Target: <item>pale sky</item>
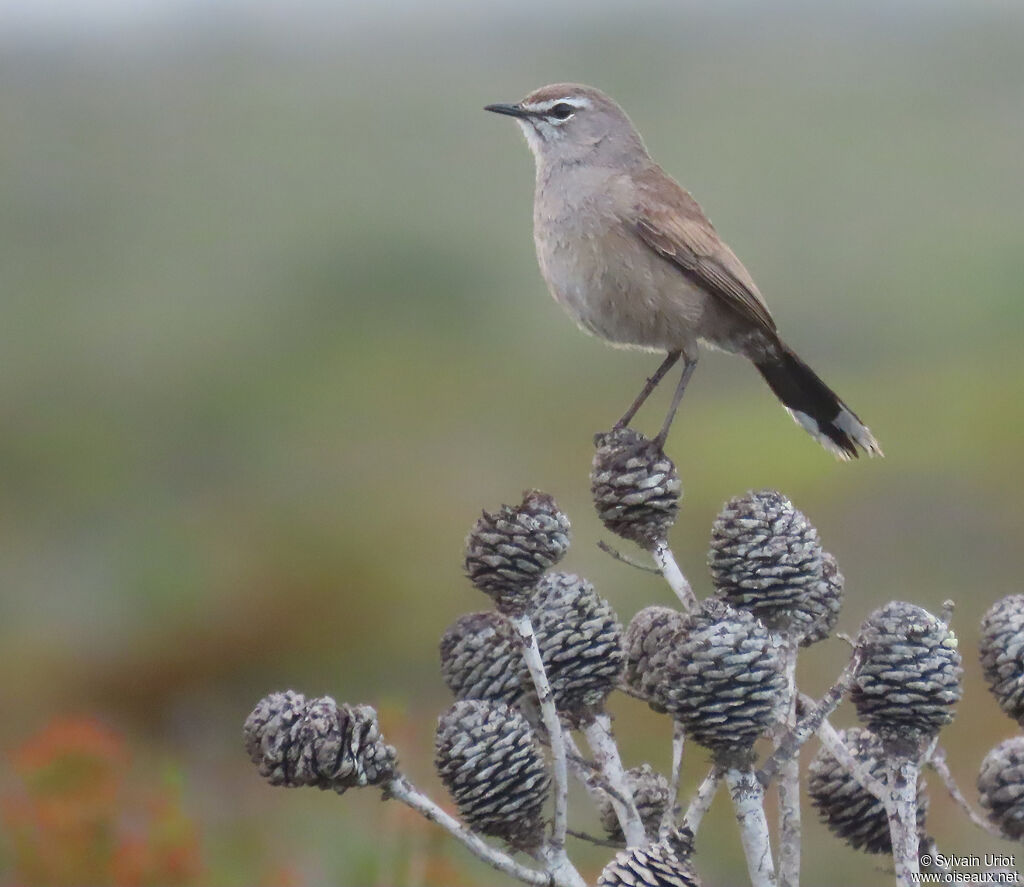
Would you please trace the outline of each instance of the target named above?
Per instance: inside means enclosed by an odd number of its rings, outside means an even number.
[[[367,22],[393,21],[399,27],[415,26],[417,20],[455,19],[461,23],[495,18],[536,20],[539,13],[562,18],[576,10],[596,11],[602,7],[622,10],[627,3],[635,6],[638,0],[187,0],[1,0],[0,5],[0,37],[59,35],[63,36],[102,37],[140,30],[160,30],[208,20],[220,25],[234,21],[251,27],[268,28],[338,27],[348,29]],[[901,10],[915,14],[1014,7],[1020,0],[879,0],[864,2],[835,3],[835,9],[847,13],[859,10],[870,16],[873,7],[889,14]],[[660,0],[675,7],[684,6],[724,12],[758,4],[761,0]],[[823,8],[811,0],[805,1],[820,14]],[[800,8],[800,0],[784,4],[791,8]],[[646,0],[645,5],[659,5],[658,0]]]

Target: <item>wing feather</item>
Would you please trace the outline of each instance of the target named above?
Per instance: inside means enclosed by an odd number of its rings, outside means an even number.
[[[749,273],[732,251],[721,239],[694,199],[670,178],[658,169],[652,169],[647,177],[639,177],[640,194],[637,205],[636,232],[649,247],[699,283],[710,293],[744,317],[772,334],[776,332],[775,322]]]

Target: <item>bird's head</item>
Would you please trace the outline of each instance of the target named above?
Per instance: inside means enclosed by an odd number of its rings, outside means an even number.
[[[629,118],[614,100],[596,88],[577,84],[561,83],[540,87],[517,103],[487,105],[485,110],[513,117],[519,123],[538,165],[569,163],[620,164],[634,157],[646,157],[646,150],[640,137]]]

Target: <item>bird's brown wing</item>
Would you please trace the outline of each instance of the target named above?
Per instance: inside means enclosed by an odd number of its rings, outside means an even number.
[[[647,174],[637,177],[638,195],[635,226],[638,234],[651,249],[680,268],[684,273],[742,316],[771,333],[775,333],[776,325],[751,276],[729,247],[723,242],[695,200],[682,188],[658,168],[653,168]]]

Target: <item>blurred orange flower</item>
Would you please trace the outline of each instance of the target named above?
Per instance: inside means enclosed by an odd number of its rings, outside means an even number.
[[[194,884],[203,871],[198,830],[183,809],[179,791],[173,786],[147,787],[144,802],[132,801],[124,789],[131,758],[123,736],[93,718],[57,718],[10,755],[19,784],[0,799],[0,808],[12,851],[12,872],[15,883],[29,887],[60,887],[76,884],[146,887],[159,884],[174,887]]]

